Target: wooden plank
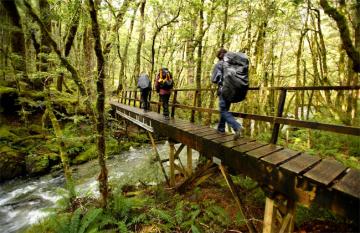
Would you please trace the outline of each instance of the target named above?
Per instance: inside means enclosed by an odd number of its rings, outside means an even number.
[[[224,134],[223,133],[223,137],[214,139],[212,141],[216,143],[222,143],[226,142],[233,141],[233,139],[234,135]]]
[[[346,175],[338,182],[332,187],[337,190],[360,199],[360,171],[358,170],[350,169]]]
[[[254,141],[256,142],[252,142],[242,145],[238,146],[234,148],[233,149],[237,151],[242,152],[242,153],[250,151],[255,149],[266,145],[266,144],[261,143]]]
[[[283,147],[274,144],[270,144],[250,151],[247,154],[258,159],[274,152],[281,150]]]
[[[206,132],[210,132],[208,131],[214,132],[215,130],[211,128],[207,127],[202,128],[196,127],[195,129],[191,130],[189,130],[189,132],[197,134],[197,133]]]
[[[224,137],[224,135],[220,133],[216,132],[218,133],[210,135],[203,136],[204,139],[212,140],[213,139],[220,138]]]
[[[325,159],[318,164],[313,168],[304,174],[304,176],[318,183],[325,184],[323,185],[328,185],[338,176],[344,171],[346,170],[346,167],[344,166],[340,163],[335,160]]]
[[[234,140],[227,142],[221,144],[226,147],[231,148],[241,145],[254,141],[256,140],[253,139],[241,138],[235,141]]]
[[[201,137],[208,135],[215,134],[217,134],[217,131],[213,129],[212,130],[200,132],[191,132],[194,134]]]
[[[315,156],[311,156],[307,154],[303,153],[301,155],[296,157],[281,165],[280,167],[284,169],[292,172],[296,174],[300,174],[304,172],[307,168],[312,166],[321,160],[319,157]]]
[[[273,165],[277,165],[284,162],[289,159],[294,157],[299,154],[301,153],[296,151],[295,151],[285,148],[285,149],[278,151],[262,158],[260,159],[268,163]]]

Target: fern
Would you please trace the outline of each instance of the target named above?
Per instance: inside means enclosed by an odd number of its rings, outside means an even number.
[[[131,224],[135,224],[146,223],[148,222],[148,218],[146,213],[142,213],[138,215],[133,217],[130,223]]]
[[[69,228],[69,233],[77,233],[80,223],[81,211],[81,210],[79,207],[73,214],[71,220]]]
[[[90,209],[82,219],[80,228],[78,232],[79,233],[84,233],[85,231],[92,222],[102,213],[102,209],[101,209],[95,208],[97,209]]]
[[[175,218],[178,224],[179,224],[184,221],[184,205],[183,201],[181,201],[177,203],[175,210]]]
[[[116,224],[118,225],[118,229],[120,233],[127,233],[128,232],[126,224],[124,221],[120,221]]]
[[[195,225],[191,225],[191,227],[192,233],[201,233],[200,229]]]
[[[175,223],[171,216],[167,211],[159,209],[158,209],[153,208],[149,211],[158,217],[159,219],[171,224],[173,227],[175,224]]]
[[[228,214],[225,209],[219,206],[215,205],[214,206],[210,206],[210,207],[206,209],[205,214],[206,215],[211,219],[213,220],[218,224],[224,226],[226,226],[230,224],[229,218],[230,220],[230,218]]]

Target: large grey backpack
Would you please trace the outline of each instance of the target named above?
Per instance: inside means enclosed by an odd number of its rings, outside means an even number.
[[[229,102],[234,103],[239,102],[245,99],[248,89],[249,82],[248,75],[249,60],[246,54],[240,52],[234,53],[236,52],[227,52],[224,57],[223,68],[223,81],[222,79],[223,84],[221,92],[222,97]]]

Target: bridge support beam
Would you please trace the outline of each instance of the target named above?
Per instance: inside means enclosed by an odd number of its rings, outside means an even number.
[[[187,147],[187,172],[190,177],[192,173],[192,147],[191,149],[188,145]]]
[[[170,187],[174,187],[175,185],[175,149],[174,142],[170,141],[169,142],[170,149],[169,151],[169,155],[170,171]]]
[[[264,217],[263,229],[263,233],[292,233],[294,229],[295,211],[295,203],[291,200],[276,200],[266,196],[265,210]]]

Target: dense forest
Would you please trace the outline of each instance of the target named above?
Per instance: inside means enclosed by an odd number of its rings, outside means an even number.
[[[248,232],[246,217],[233,210],[231,193],[225,193],[226,184],[217,176],[210,183],[181,195],[167,190],[162,176],[154,161],[147,133],[112,116],[108,100],[122,97],[125,90],[135,90],[140,73],[148,74],[153,84],[160,67],[166,67],[171,71],[176,88],[198,90],[195,103],[191,92],[184,92],[176,98],[184,104],[217,109],[217,95],[210,77],[214,65],[217,61],[216,54],[220,48],[247,54],[250,60],[249,73],[250,87],[257,87],[257,91],[249,91],[246,100],[232,106],[232,110],[256,115],[276,116],[279,93],[271,87],[347,86],[353,89],[295,91],[287,94],[283,116],[293,119],[360,128],[359,99],[360,45],[360,0],[132,0],[0,0],[0,148],[0,203],[10,191],[6,191],[13,181],[46,175],[63,176],[61,201],[48,217],[29,228],[24,225],[14,229],[5,218],[5,213],[0,212],[0,218],[4,217],[4,232],[101,232]],[[323,157],[334,158],[348,167],[360,169],[360,137],[301,128],[282,126],[278,144]],[[143,174],[148,178],[129,178],[118,184],[109,177],[108,160],[126,153],[128,149],[150,154],[146,160],[153,167]],[[318,223],[320,231],[351,231],[353,226],[345,220],[325,210],[313,207],[300,209],[295,228],[300,232],[313,232]],[[256,232],[261,231],[264,194],[257,184],[248,177],[234,177],[252,213]],[[82,195],[78,175],[73,172],[81,169],[79,165],[95,159],[97,161],[95,173],[97,195]],[[264,122],[242,119],[246,136],[266,141],[271,137],[271,125]],[[194,121],[199,124],[214,126],[218,121],[218,115],[198,112]],[[189,111],[178,110],[179,117],[189,118]],[[153,92],[152,100],[157,101],[157,94]],[[163,143],[163,138],[156,138],[159,144]],[[212,191],[214,196],[203,194]],[[210,89],[206,94],[202,89]]]

